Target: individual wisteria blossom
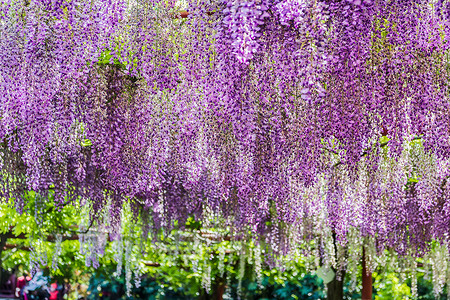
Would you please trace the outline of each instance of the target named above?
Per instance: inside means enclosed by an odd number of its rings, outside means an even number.
[[[190,216],[198,220],[216,217],[216,227],[232,228],[234,236],[241,238],[251,232],[270,247],[274,256],[266,255],[269,262],[315,240],[321,263],[345,270],[346,261],[334,258],[347,244],[361,245],[353,236],[371,240],[375,251],[390,249],[402,256],[422,256],[429,252],[435,240],[446,246],[450,225],[450,106],[449,101],[450,5],[448,1],[381,1],[362,0],[348,1],[274,0],[186,2],[190,17],[181,20],[177,6],[160,1],[37,1],[8,1],[0,4],[0,83],[1,193],[4,198],[14,198],[19,210],[25,202],[24,191],[33,190],[43,197],[54,195],[55,204],[62,206],[86,201],[93,215],[116,239],[120,238],[121,212],[125,204],[129,204],[136,218],[141,217],[145,233],[172,228],[176,220],[182,226]]]

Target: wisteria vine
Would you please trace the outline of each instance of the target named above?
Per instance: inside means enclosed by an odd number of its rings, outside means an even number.
[[[316,238],[324,245],[331,239],[342,246],[357,240],[351,236],[355,230],[379,252],[389,248],[400,255],[422,256],[428,254],[435,240],[446,246],[450,225],[450,105],[449,99],[450,51],[450,2],[413,0],[349,0],[345,1],[275,0],[197,2],[189,1],[184,4],[152,0],[75,1],[7,0],[0,4],[0,84],[1,194],[4,199],[14,198],[18,209],[23,208],[25,191],[32,190],[45,197],[51,193],[57,206],[87,203],[92,213],[115,238],[120,238],[121,212],[126,202],[142,221],[143,232],[147,233],[185,223],[188,218],[217,220],[212,226],[231,227],[239,239],[250,231],[268,244],[276,254],[285,254]],[[336,247],[320,251],[322,263],[342,264],[327,257]],[[179,11],[189,9],[189,18],[180,18]]]

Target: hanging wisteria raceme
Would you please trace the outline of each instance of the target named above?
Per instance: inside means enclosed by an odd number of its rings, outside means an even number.
[[[94,214],[109,204],[112,230],[118,225],[123,200],[129,199],[145,209],[154,208],[154,222],[160,226],[164,215],[166,226],[173,219],[181,219],[201,209],[201,202],[187,201],[183,186],[191,182],[193,194],[207,196],[208,181],[202,180],[202,162],[196,158],[203,149],[195,143],[202,138],[196,135],[196,124],[202,122],[195,102],[188,106],[181,97],[197,97],[192,88],[183,95],[176,95],[176,86],[190,84],[187,80],[181,80],[182,61],[186,61],[176,38],[167,35],[172,32],[177,33],[177,27],[168,13],[160,15],[155,10],[157,3],[148,3],[127,7],[124,2],[94,3],[73,2],[69,4],[23,3],[11,3],[3,6],[2,51],[7,56],[2,65],[2,101],[3,179],[3,196],[16,198],[20,207],[23,191],[29,189],[44,193],[54,188],[56,204],[65,205],[80,197],[92,203]],[[195,178],[186,173],[189,166]],[[177,59],[165,52],[182,56]]]
[[[1,3],[0,42],[0,120],[2,197],[15,199],[19,210],[23,205],[25,190],[34,190],[43,196],[52,195],[59,206],[84,202],[91,208],[92,219],[106,223],[105,229],[119,239],[122,207],[128,202],[136,217],[141,216],[145,233],[185,223],[188,217],[219,220],[213,226],[231,227],[238,239],[252,230],[276,254],[268,261],[316,239],[321,263],[345,270],[344,252],[335,244],[362,246],[352,231],[369,240],[376,251],[391,249],[401,255],[421,256],[429,251],[434,240],[444,243],[448,239],[450,220],[449,175],[450,141],[449,78],[450,3],[446,1],[293,1],[249,1],[187,2],[185,7],[163,1],[70,1],[7,1]],[[179,11],[189,9],[188,19],[179,18]]]
[[[3,55],[1,60],[2,76],[2,127],[1,136],[4,147],[3,163],[5,167],[14,166],[9,172],[5,172],[4,184],[8,192],[19,191],[13,195],[18,199],[22,199],[21,188],[31,189],[44,192],[53,187],[57,192],[57,201],[63,202],[67,188],[72,176],[80,180],[90,168],[83,166],[84,156],[82,142],[85,132],[86,119],[92,117],[94,112],[89,110],[92,100],[98,102],[99,98],[94,98],[93,87],[97,79],[91,73],[89,62],[95,61],[96,54],[110,43],[118,24],[113,20],[112,15],[117,13],[113,7],[118,4],[105,5],[99,2],[89,6],[73,2],[52,2],[35,1],[28,3],[10,3],[2,5],[2,35],[1,46]],[[21,176],[26,176],[26,187],[21,186],[24,182]],[[17,173],[18,168],[23,171]],[[14,184],[14,188],[7,187]]]
[[[275,230],[271,235],[287,235],[279,229],[265,227],[268,222],[290,224],[320,215],[343,243],[350,227],[358,227],[363,235],[376,236],[380,249],[391,246],[404,255],[410,247],[420,254],[427,251],[431,240],[445,238],[448,226],[447,200],[448,118],[448,20],[445,13],[424,1],[373,2],[369,1],[315,2],[286,2],[276,3],[231,2],[222,10],[223,20],[217,24],[217,68],[207,80],[210,121],[216,119],[210,128],[209,141],[219,159],[224,180],[220,186],[226,199],[237,199],[231,203],[238,224],[250,224],[264,232]],[[311,186],[319,186],[312,193]]]

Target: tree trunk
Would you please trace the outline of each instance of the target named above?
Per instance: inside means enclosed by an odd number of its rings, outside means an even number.
[[[6,244],[6,242],[7,238],[5,234],[0,234],[0,289],[3,285],[3,278],[2,273],[3,275],[2,260],[2,253],[3,249]]]
[[[224,274],[224,277],[218,278],[215,285],[215,291],[214,289],[213,299],[218,300],[223,300],[223,296],[225,291],[226,285],[226,279]]]
[[[327,284],[327,300],[343,300],[344,298],[343,288],[344,284],[345,271],[340,271],[340,281],[336,279],[336,275],[335,277],[332,281]],[[334,270],[337,275],[337,271],[333,269],[333,272]]]
[[[369,272],[366,265],[365,252],[364,248],[363,246],[362,265],[362,300],[372,300],[372,276],[371,272]]]
[[[331,269],[335,272],[335,276],[333,280],[327,284],[327,300],[343,300],[344,298],[343,288],[344,284],[344,280],[346,271],[344,270],[340,270],[338,275],[338,271],[333,268]],[[337,256],[338,250],[336,242],[337,241],[336,234],[336,233],[333,229],[332,233],[333,243],[335,251],[336,259],[337,261],[338,257]],[[339,277],[340,281],[336,279]]]

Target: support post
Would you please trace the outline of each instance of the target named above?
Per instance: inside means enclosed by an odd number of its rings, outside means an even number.
[[[2,287],[4,278],[2,276],[3,271],[2,264],[2,251],[4,250],[4,246],[6,245],[7,238],[5,234],[0,234],[0,288]]]
[[[343,291],[345,275],[345,270],[340,270],[340,280],[337,280],[338,275],[337,272],[339,271],[333,268],[331,269],[335,272],[335,276],[333,280],[327,284],[327,300],[342,300],[344,299],[344,295]],[[336,233],[333,229],[332,233],[333,243],[336,257],[336,261],[338,259],[337,256],[338,253]]]
[[[227,280],[227,274],[225,273],[221,276],[218,275],[215,280],[214,291],[214,292],[211,299],[218,300],[223,300],[223,297],[225,292]]]
[[[366,263],[365,250],[363,245],[362,258],[362,291],[361,296],[362,294],[362,300],[372,300],[372,274],[367,268]]]
[[[223,296],[225,291],[225,281],[221,279],[217,285],[215,293],[215,297],[213,297],[217,300],[223,300]]]
[[[345,274],[345,270],[342,270],[340,275],[341,275],[340,281],[339,279],[338,281],[335,275],[335,277],[332,281],[327,284],[327,300],[342,300],[344,299],[344,295],[343,291]],[[333,271],[337,274],[337,269],[336,271],[333,267]]]

